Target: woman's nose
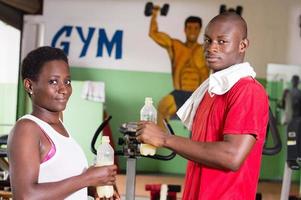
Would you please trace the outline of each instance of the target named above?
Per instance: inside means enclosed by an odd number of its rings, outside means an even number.
[[[59,84],[58,92],[62,94],[66,94],[67,92],[67,88],[68,86],[66,84],[62,83]]]

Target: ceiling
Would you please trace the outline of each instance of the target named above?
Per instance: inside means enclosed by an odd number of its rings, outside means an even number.
[[[43,0],[0,0],[0,20],[1,20],[10,25],[16,28],[21,30],[22,29],[23,19],[23,15],[26,14],[41,14],[42,10]]]

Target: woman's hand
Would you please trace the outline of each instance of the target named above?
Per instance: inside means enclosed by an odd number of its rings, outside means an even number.
[[[99,167],[93,166],[89,167],[82,175],[86,177],[89,186],[97,186],[110,185],[114,185],[115,183],[117,171],[117,166],[115,165],[110,165],[108,166],[103,166]]]
[[[90,192],[90,196],[92,196],[96,199],[94,200],[121,200],[121,197],[118,191],[116,184],[113,185],[114,191],[113,197],[109,198],[100,198],[97,193],[96,187],[90,187],[88,191]]]

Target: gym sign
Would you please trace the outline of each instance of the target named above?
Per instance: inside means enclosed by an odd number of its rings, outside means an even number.
[[[158,4],[160,8],[158,19],[159,30],[178,40],[185,41],[184,24],[185,19],[191,15],[202,15],[203,11],[208,9],[200,3],[187,4],[187,2],[178,0],[171,3],[155,3],[138,0],[117,1],[93,0],[44,0],[43,14],[38,19],[44,26],[43,44],[63,49],[68,56],[71,67],[97,68],[115,70],[171,73],[171,68],[169,56],[166,50],[158,45],[150,38],[149,33],[152,11]]]
[[[75,37],[81,45],[78,45],[79,48],[77,48],[78,52],[78,57],[81,58],[86,57],[93,38],[96,38],[96,48],[95,52],[90,52],[95,54],[96,57],[103,57],[106,50],[107,56],[112,57],[116,59],[122,59],[122,52],[123,30],[116,30],[113,34],[109,36],[104,28],[100,28],[92,27],[85,28],[80,26],[76,26],[64,25],[55,32],[53,37],[51,40],[51,47],[57,47],[63,49],[66,54],[69,55],[70,46],[75,42],[72,43],[70,38],[75,34]]]

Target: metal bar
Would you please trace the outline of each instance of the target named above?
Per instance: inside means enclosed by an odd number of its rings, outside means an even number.
[[[289,195],[290,191],[291,181],[292,170],[288,165],[286,161],[285,165],[283,177],[281,192],[281,196],[280,200],[287,200],[289,199]]]
[[[136,158],[132,158],[128,157],[127,160],[126,177],[126,200],[135,200],[135,188],[136,182],[135,184],[136,178]]]

